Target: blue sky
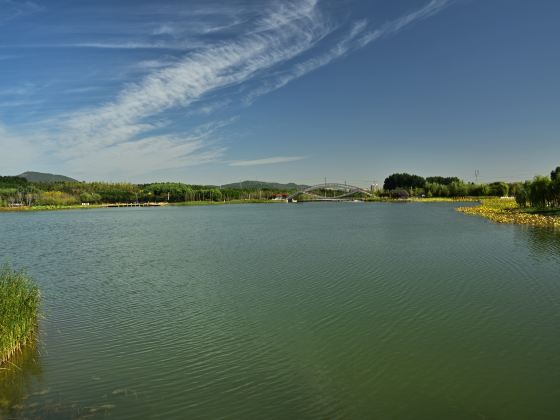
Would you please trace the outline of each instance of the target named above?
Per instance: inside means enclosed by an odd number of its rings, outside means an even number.
[[[478,168],[481,180],[524,180],[560,165],[560,24],[560,3],[553,0],[228,0],[145,1],[141,0],[0,0],[0,174],[14,174],[28,170],[62,173],[79,179],[141,182],[161,180],[219,184],[246,179],[305,182],[344,181],[366,186],[394,172],[406,171],[423,175],[459,176],[472,181]]]

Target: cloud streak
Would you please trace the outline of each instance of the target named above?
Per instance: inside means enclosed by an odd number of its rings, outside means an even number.
[[[125,86],[114,100],[98,106],[60,115],[38,124],[40,129],[30,134],[31,138],[74,169],[74,173],[91,171],[91,175],[102,173],[140,174],[149,171],[173,168],[205,163],[223,158],[226,149],[211,140],[224,125],[216,122],[193,133],[170,128],[171,122],[166,120],[165,113],[173,109],[185,109],[184,115],[209,115],[231,103],[236,94],[231,92],[233,87],[247,88],[241,99],[250,104],[260,96],[280,88],[301,77],[381,38],[396,34],[413,23],[434,15],[450,4],[451,0],[431,0],[425,6],[372,30],[367,20],[354,21],[344,31],[323,14],[317,0],[294,0],[278,3],[268,3],[268,8],[254,19],[249,30],[236,37],[208,44],[182,39],[173,39],[145,42],[96,42],[64,44],[59,47],[142,49],[177,49],[191,51],[178,56],[139,61],[136,67],[148,73],[138,81]],[[238,167],[286,163],[301,160],[303,156],[278,156],[260,159],[233,161],[228,165]],[[151,31],[157,36],[175,36],[178,32],[176,25],[164,24]],[[216,26],[216,31],[226,30],[244,21],[245,17],[236,16],[235,20],[222,26]],[[0,0],[0,4],[13,4],[8,0]],[[204,105],[209,96],[212,102]]]
[[[329,30],[317,9],[315,0],[305,0],[305,8],[285,7],[275,10],[261,21],[258,31],[239,40],[219,44],[188,55],[177,63],[151,73],[142,81],[123,90],[115,101],[98,108],[72,114],[65,117],[58,128],[58,136],[66,145],[65,152],[70,160],[76,156],[91,153],[99,149],[129,142],[136,137],[160,127],[152,118],[171,108],[187,107],[212,92],[243,83],[274,66],[292,59],[313,47]]]
[[[332,47],[324,53],[294,65],[291,69],[282,73],[271,81],[269,81],[262,86],[254,90],[245,98],[245,102],[249,104],[253,103],[256,98],[285,86],[292,81],[301,77],[311,72],[327,65],[333,61],[343,57],[350,52],[364,47],[382,38],[397,34],[399,32],[415,22],[426,19],[438,13],[450,5],[452,0],[431,0],[428,4],[421,8],[411,12],[393,21],[384,24],[381,28],[373,30],[368,29],[368,23],[365,19],[354,23],[349,31]]]

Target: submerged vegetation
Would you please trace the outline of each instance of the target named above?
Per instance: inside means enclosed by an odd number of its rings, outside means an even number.
[[[491,199],[483,199],[480,206],[468,207],[460,207],[456,209],[466,214],[485,217],[495,222],[499,223],[522,224],[543,227],[560,227],[560,210],[541,210],[533,208],[522,208],[517,204],[515,200]]]
[[[15,271],[6,265],[0,268],[0,364],[4,362],[25,345],[28,341],[33,339],[36,332],[38,316],[40,295],[37,287],[33,281],[23,271]]]
[[[544,227],[560,227],[560,166],[551,172],[550,177],[542,176],[537,176],[531,181],[512,184],[511,192],[515,199],[507,200],[481,200],[481,205],[477,207],[462,207],[457,209],[463,213],[482,216],[499,223],[508,223],[523,224]]]

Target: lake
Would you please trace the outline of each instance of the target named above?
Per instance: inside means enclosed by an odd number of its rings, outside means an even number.
[[[0,213],[0,261],[25,269],[41,284],[42,304],[39,345],[29,347],[0,373],[0,416],[151,418],[378,419],[557,419],[560,414],[560,233],[521,226],[500,225],[456,212],[452,203],[311,203],[293,204],[74,210],[50,212]]]

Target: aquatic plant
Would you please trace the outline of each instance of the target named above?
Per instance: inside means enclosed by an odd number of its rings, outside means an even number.
[[[31,278],[24,271],[16,271],[5,265],[0,268],[0,364],[4,362],[25,345],[29,340],[34,338],[37,326],[40,296],[39,290]]]
[[[460,207],[455,209],[466,214],[480,216],[484,217],[498,223],[521,224],[543,227],[549,227],[556,228],[560,227],[560,216],[543,214],[536,213],[533,209],[520,208],[515,200],[491,199],[486,200],[481,200],[481,205],[472,207]]]

